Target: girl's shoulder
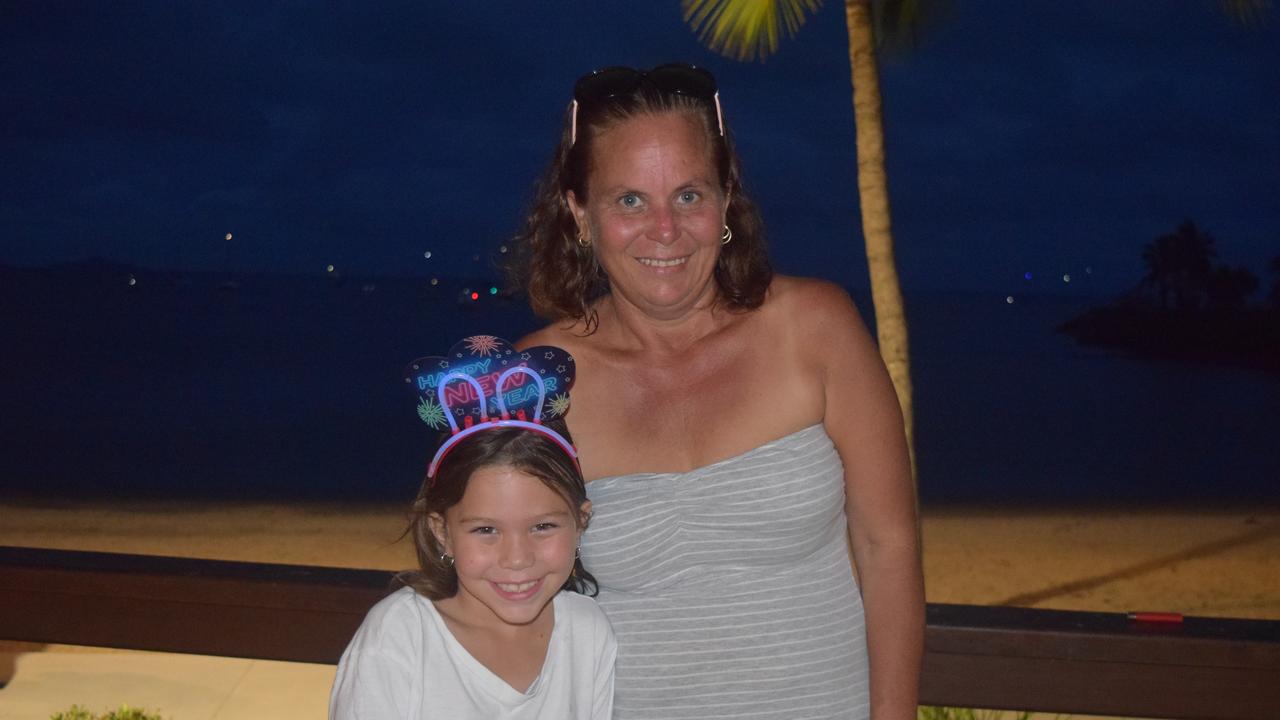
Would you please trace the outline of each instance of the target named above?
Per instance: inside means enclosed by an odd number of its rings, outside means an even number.
[[[430,600],[408,587],[402,587],[391,593],[373,605],[367,613],[361,627],[361,633],[377,635],[395,635],[408,628],[418,628],[435,623],[438,615]]]
[[[411,610],[419,611],[433,609],[432,602],[409,586],[402,586],[391,592],[379,601],[371,609],[371,613],[375,610],[385,613],[405,612]]]
[[[556,595],[555,600],[556,617],[557,623],[564,622],[575,630],[581,629],[603,634],[608,637],[612,637],[613,632],[607,616],[594,598],[573,591],[562,591]]]
[[[598,618],[608,620],[595,598],[574,591],[564,590],[556,595],[554,600],[558,618],[562,610],[576,618]]]

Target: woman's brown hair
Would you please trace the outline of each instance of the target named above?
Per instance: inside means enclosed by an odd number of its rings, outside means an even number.
[[[521,232],[516,236],[514,258],[507,270],[515,286],[527,293],[532,309],[545,319],[581,321],[587,333],[593,332],[597,323],[593,303],[608,292],[608,279],[596,261],[592,249],[577,244],[578,227],[566,199],[569,191],[585,203],[596,140],[605,131],[636,116],[681,113],[693,118],[706,137],[722,188],[730,197],[725,220],[733,234],[732,241],[722,247],[714,273],[720,300],[731,309],[746,310],[761,306],[773,275],[766,251],[763,223],[757,208],[741,185],[739,162],[727,124],[722,137],[713,102],[664,92],[641,82],[633,93],[609,98],[607,102],[577,108],[576,139],[573,135],[573,106],[566,112],[555,156],[535,188],[535,196]]]

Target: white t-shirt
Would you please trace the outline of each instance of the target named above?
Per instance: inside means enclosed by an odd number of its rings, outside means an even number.
[[[479,662],[457,641],[432,603],[406,586],[374,605],[341,657],[331,694],[329,720],[431,720],[502,719],[607,720],[612,717],[616,640],[607,619],[592,598],[565,591],[554,596],[554,626],[541,672],[526,692],[519,692]]]

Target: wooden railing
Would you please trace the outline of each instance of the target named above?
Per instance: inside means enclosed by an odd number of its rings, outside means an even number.
[[[933,604],[929,606],[925,661],[921,681],[921,701],[926,704],[1160,718],[1280,719],[1280,622],[1189,617],[1176,624],[1137,624],[1121,614]],[[389,572],[6,547],[0,547],[0,639],[335,664],[366,611],[392,586]]]

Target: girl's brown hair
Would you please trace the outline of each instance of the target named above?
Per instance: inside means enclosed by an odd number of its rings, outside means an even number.
[[[576,524],[579,520],[579,510],[587,499],[584,481],[576,462],[553,440],[544,434],[526,429],[506,427],[478,432],[452,448],[438,467],[436,477],[424,480],[410,511],[410,522],[405,534],[412,535],[420,568],[399,573],[396,579],[433,601],[452,597],[458,592],[458,579],[452,563],[444,560],[444,551],[431,529],[429,518],[434,515],[443,516],[447,510],[462,501],[470,478],[475,472],[486,467],[501,466],[511,467],[537,478],[561,496],[568,504]],[[574,570],[561,589],[592,595],[598,592],[597,582],[584,568],[580,558],[576,558]],[[547,419],[546,425],[571,441],[563,422]],[[585,521],[578,529],[586,529]]]

